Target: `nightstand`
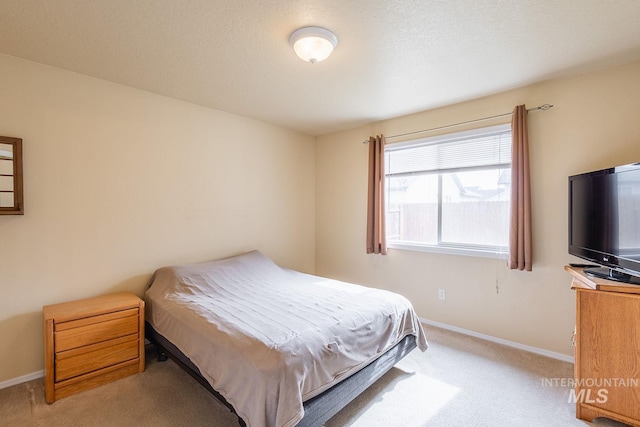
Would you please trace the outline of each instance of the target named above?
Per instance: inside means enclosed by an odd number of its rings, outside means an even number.
[[[45,395],[47,403],[52,403],[56,400],[136,373],[144,371],[145,362],[144,341],[144,302],[131,292],[122,292],[93,298],[44,306],[43,310],[44,324],[45,381]]]

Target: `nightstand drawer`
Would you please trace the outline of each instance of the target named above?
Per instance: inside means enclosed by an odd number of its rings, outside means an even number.
[[[133,359],[137,358],[139,354],[138,334],[135,334],[80,348],[73,349],[56,354],[55,373],[55,380],[60,381]]]
[[[54,328],[55,332],[55,353],[96,343],[124,336],[138,333],[139,322],[138,313],[139,309],[130,309],[112,313],[75,320],[56,324]]]

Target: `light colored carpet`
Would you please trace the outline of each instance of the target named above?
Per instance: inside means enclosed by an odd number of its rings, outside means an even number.
[[[448,331],[426,326],[430,347],[425,354],[415,350],[362,395],[329,421],[327,427],[353,426],[360,427],[382,426],[386,427],[513,426],[588,426],[592,424],[575,419],[575,405],[568,402],[569,388],[545,386],[544,378],[573,378],[573,365]],[[45,404],[42,380],[35,380],[0,391],[0,426],[199,426],[238,427],[237,418],[192,378],[171,361],[157,363],[154,349],[150,348],[147,354],[147,366],[145,372],[58,401],[51,405]],[[624,426],[611,420],[597,419],[593,426]]]

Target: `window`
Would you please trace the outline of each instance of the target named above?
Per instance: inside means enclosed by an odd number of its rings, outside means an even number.
[[[508,250],[508,228],[510,205],[511,150],[511,130],[508,124],[419,140],[387,145],[385,149],[386,219],[387,240],[389,247],[483,256],[504,256]]]

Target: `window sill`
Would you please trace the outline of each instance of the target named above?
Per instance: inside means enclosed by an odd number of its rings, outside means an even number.
[[[391,249],[407,250],[414,251],[437,253],[453,255],[467,256],[485,258],[504,259],[508,259],[508,254],[505,249],[500,248],[490,249],[477,249],[446,246],[440,246],[420,244],[415,244],[407,242],[388,242],[387,247]]]

